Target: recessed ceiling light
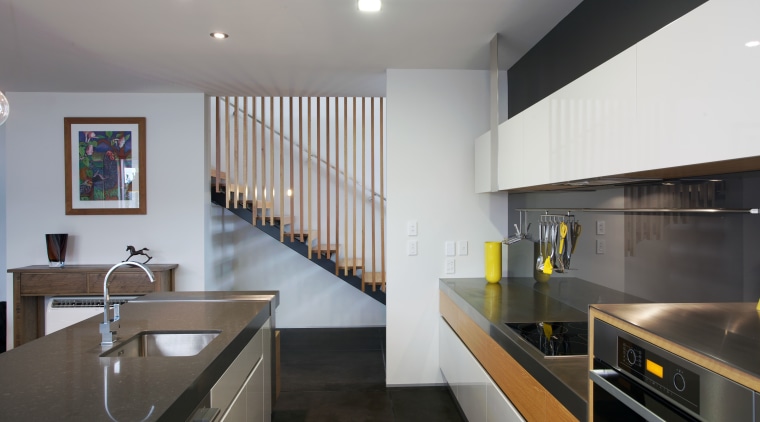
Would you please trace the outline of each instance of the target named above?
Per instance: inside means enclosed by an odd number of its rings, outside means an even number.
[[[358,10],[365,12],[376,12],[381,10],[381,0],[358,0]]]
[[[213,32],[209,35],[212,37],[219,40],[228,38],[229,36],[228,34],[221,32]]]
[[[750,41],[746,43],[745,42],[745,46],[750,47],[755,47],[760,46],[760,41],[756,40],[752,40],[754,41]]]

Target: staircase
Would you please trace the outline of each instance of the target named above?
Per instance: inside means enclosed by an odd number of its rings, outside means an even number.
[[[224,207],[336,276],[379,301],[385,304],[385,208],[384,185],[384,98],[268,97],[215,97],[211,108],[215,137],[212,147],[212,202]]]

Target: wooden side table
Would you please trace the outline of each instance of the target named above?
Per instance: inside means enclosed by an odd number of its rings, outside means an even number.
[[[37,265],[8,269],[8,273],[13,273],[13,290],[14,348],[45,335],[45,296],[102,296],[105,275],[113,265],[73,265],[55,269],[44,265]],[[155,282],[151,283],[146,273],[138,268],[125,266],[113,272],[109,282],[109,294],[114,295],[143,295],[148,293],[174,290],[177,264],[147,264],[155,276]]]

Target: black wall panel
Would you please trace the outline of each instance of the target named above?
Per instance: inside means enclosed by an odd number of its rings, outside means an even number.
[[[510,118],[643,39],[708,0],[584,0],[564,19],[508,70],[508,114]]]

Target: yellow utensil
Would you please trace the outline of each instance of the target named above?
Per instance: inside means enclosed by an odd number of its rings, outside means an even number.
[[[558,252],[559,256],[561,256],[563,252],[564,242],[567,235],[568,228],[566,223],[565,222],[561,222],[559,228],[559,232],[560,238],[558,248]]]
[[[551,339],[553,332],[551,325],[548,323],[542,322],[543,331],[547,339]]]

